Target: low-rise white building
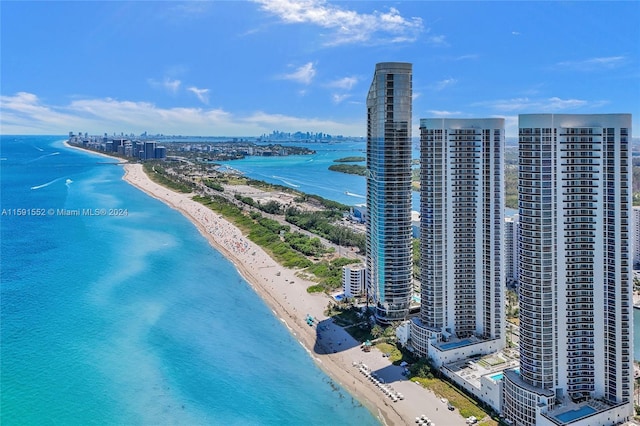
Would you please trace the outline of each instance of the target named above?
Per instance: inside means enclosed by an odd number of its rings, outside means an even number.
[[[366,269],[364,265],[360,264],[358,265],[347,265],[343,267],[342,276],[342,284],[345,297],[350,298],[364,297],[366,281]]]
[[[500,351],[504,346],[503,339],[487,339],[476,336],[471,336],[463,338],[457,338],[445,332],[436,332],[424,326],[420,318],[414,317],[407,322],[408,326],[404,339],[398,336],[400,342],[414,352],[420,356],[430,358],[433,366],[439,368],[446,364],[454,363],[475,356],[486,355]]]

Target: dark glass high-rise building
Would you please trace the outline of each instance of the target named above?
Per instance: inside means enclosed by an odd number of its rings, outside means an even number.
[[[412,173],[411,168],[412,157],[411,140],[412,110],[412,67],[410,63],[386,62],[377,64],[367,98],[367,217],[366,221],[367,235],[367,294],[375,305],[375,316],[378,322],[386,324],[407,318],[412,292],[412,261],[411,186]]]

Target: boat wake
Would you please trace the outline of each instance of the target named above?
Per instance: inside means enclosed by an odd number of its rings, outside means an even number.
[[[66,182],[65,183],[68,188],[72,182],[73,183],[74,182],[70,179],[66,179]]]
[[[287,185],[295,188],[299,188],[300,186],[288,181],[285,179],[281,177],[273,175],[272,178],[277,179],[281,181]]]
[[[41,185],[33,186],[29,189],[34,190],[35,190],[43,188],[48,186],[62,179],[63,178],[58,178],[51,181]]]
[[[56,152],[52,153],[43,155],[31,160],[27,161],[27,163],[31,163],[46,157],[58,155],[61,153],[59,152]]]
[[[365,196],[353,193],[346,191],[345,190],[345,194],[352,197],[362,198],[366,198]]]

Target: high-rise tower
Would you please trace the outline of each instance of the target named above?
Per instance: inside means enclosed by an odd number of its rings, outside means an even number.
[[[367,262],[367,294],[375,305],[375,316],[378,322],[385,324],[405,319],[409,309],[412,287],[411,171],[412,154],[411,143],[412,108],[412,65],[408,63],[387,62],[377,64],[367,98],[367,216],[366,220],[367,240],[366,252]]]
[[[421,355],[430,357],[436,365],[475,355],[498,351],[504,347],[504,286],[505,282],[503,240],[504,218],[504,118],[486,119],[420,119],[421,141],[421,302],[420,318],[413,318],[411,324],[411,339],[414,350]]]
[[[631,116],[627,114],[577,115],[528,114],[519,116],[519,198],[520,238],[519,271],[520,318],[520,368],[506,371],[504,377],[503,416],[514,424],[524,426],[562,424],[618,424],[632,415],[633,367],[631,245]]]

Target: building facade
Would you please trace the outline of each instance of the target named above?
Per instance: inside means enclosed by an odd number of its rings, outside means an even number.
[[[388,62],[377,64],[367,98],[367,159],[366,164],[367,200],[366,235],[367,295],[374,305],[376,320],[383,324],[404,320],[408,313],[412,289],[412,240],[411,217],[411,164],[412,160],[411,137],[412,113],[412,65],[408,63]]]
[[[142,159],[155,159],[156,142],[147,141],[149,142],[144,142],[143,148]]]
[[[633,249],[633,264],[632,266],[634,270],[640,270],[640,207],[635,206],[637,207],[633,207],[632,221],[633,237],[633,243],[632,241]]]
[[[631,115],[625,114],[576,115],[528,114],[519,116],[519,192],[520,245],[519,266],[520,326],[520,369],[505,372],[502,415],[513,424],[525,426],[553,424],[618,424],[632,415],[633,367],[631,244]]]
[[[504,247],[505,255],[505,264],[506,282],[508,286],[516,287],[518,279],[518,253],[519,241],[518,237],[519,221],[519,217],[517,214],[513,216],[505,218],[505,243]]]
[[[347,298],[358,298],[365,295],[366,275],[366,268],[362,264],[358,265],[345,265],[342,269],[342,283],[344,295]]]
[[[420,317],[411,320],[411,345],[420,355],[429,356],[437,365],[473,355],[498,351],[504,347],[505,296],[504,291],[505,277],[503,241],[504,217],[504,147],[505,141],[504,119],[420,119],[421,143],[421,304]]]

